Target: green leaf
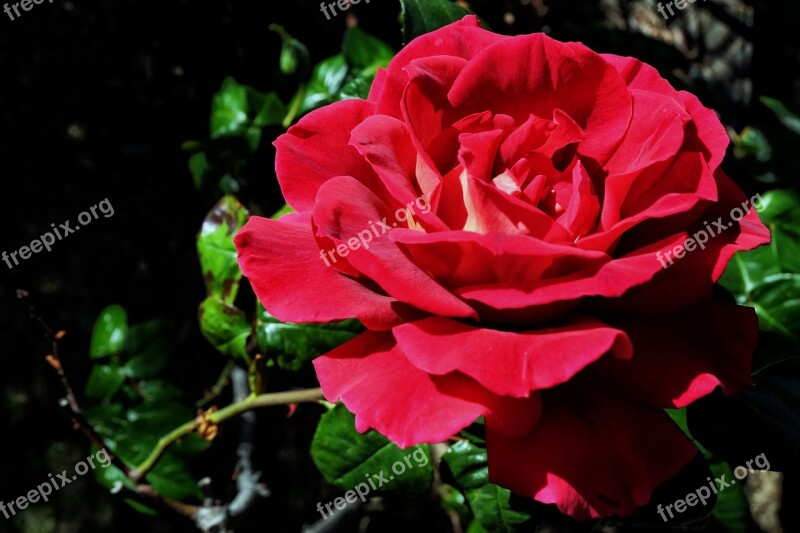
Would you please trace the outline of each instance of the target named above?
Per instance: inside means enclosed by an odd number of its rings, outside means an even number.
[[[453,445],[442,457],[459,486],[462,487],[475,517],[481,527],[491,533],[506,533],[527,530],[519,526],[527,523],[531,518],[529,514],[512,509],[510,505],[511,491],[488,482],[488,467],[486,450],[468,441],[461,441]]]
[[[688,426],[687,413],[686,407],[679,409],[664,409],[665,411],[685,434],[690,439],[691,439],[701,452],[707,457],[711,454],[692,436]]]
[[[489,483],[488,479],[488,456],[486,450],[466,440],[460,441],[450,447],[443,457],[458,484],[465,490],[469,490],[479,488]]]
[[[507,489],[491,484],[486,484],[480,488],[468,491],[466,495],[477,521],[490,533],[509,533],[522,531],[521,525],[527,523],[531,517],[526,513],[511,509],[510,504],[511,492]]]
[[[283,74],[290,75],[297,74],[300,78],[304,79],[308,72],[310,65],[309,52],[306,46],[301,42],[293,37],[281,26],[277,24],[271,24],[269,29],[279,34],[282,40],[282,47],[280,55],[280,69]]]
[[[310,80],[303,90],[303,100],[299,108],[298,114],[303,114],[313,109],[336,101],[336,95],[342,87],[348,72],[348,66],[343,54],[338,54],[320,62],[314,68]]]
[[[470,516],[470,512],[466,498],[463,493],[454,487],[443,482],[438,488],[438,494],[441,498],[442,506],[448,514],[456,513],[459,517],[464,518]]]
[[[393,50],[384,42],[368,34],[357,27],[350,27],[345,33],[342,46],[342,52],[348,65],[353,69],[362,71],[362,73],[373,75],[378,67],[385,67],[395,54]]]
[[[211,166],[208,160],[206,153],[200,152],[191,156],[189,160],[189,166],[196,188],[200,188],[204,185],[211,170]]]
[[[270,218],[273,219],[278,219],[282,217],[283,215],[295,212],[288,204],[285,204],[285,205],[273,214]]]
[[[231,357],[239,358],[245,361],[249,361],[247,350],[247,341],[252,332],[251,325],[244,312],[214,296],[210,296],[201,303],[199,310],[199,320],[202,333],[212,344],[220,352]]]
[[[168,382],[161,380],[147,380],[139,382],[139,391],[145,401],[152,402],[157,402],[179,398],[182,394],[181,390]]]
[[[261,137],[261,127],[280,124],[287,111],[286,107],[274,92],[264,94],[248,86],[237,83],[234,79],[229,77],[225,79],[221,88],[213,97],[210,124],[212,140],[223,136],[242,136],[247,140],[251,150],[255,151],[258,147]]]
[[[719,283],[734,294],[738,303],[746,305],[750,302],[752,292],[764,277],[781,272],[777,256],[777,249],[772,243],[747,252],[739,252],[734,255]]]
[[[789,129],[796,134],[800,134],[800,118],[789,110],[783,103],[776,99],[761,96],[760,101],[775,113],[779,120]]]
[[[125,419],[122,405],[118,403],[108,403],[95,406],[84,408],[83,413],[94,429],[103,437],[112,437],[116,432],[121,424],[125,424]]]
[[[144,378],[157,375],[168,362],[172,349],[171,332],[167,322],[156,320],[130,327],[123,351],[125,355],[129,359],[125,365],[125,370],[128,375],[135,378]]]
[[[104,468],[98,468],[94,469],[95,479],[103,486],[110,489],[119,483],[130,489],[135,489],[134,483],[121,471],[116,467],[112,465]]]
[[[89,379],[85,388],[85,393],[88,398],[95,399],[102,399],[113,395],[122,385],[125,381],[125,374],[118,362],[112,360],[109,364],[96,364],[92,369]]]
[[[779,333],[800,344],[800,274],[791,274],[787,273],[765,277],[753,291],[751,295],[752,303],[758,314],[761,329]]]
[[[124,498],[123,501],[132,507],[136,511],[148,516],[156,516],[159,512],[153,508],[144,505],[134,500],[128,498]]]
[[[90,343],[90,358],[98,358],[108,356],[120,352],[124,344],[128,328],[127,319],[127,314],[124,308],[118,305],[112,305],[105,308],[101,313],[94,326]]]
[[[224,196],[211,210],[206,217],[197,238],[197,247],[200,263],[208,295],[218,296],[222,301],[230,304],[235,300],[242,275],[237,259],[237,254],[233,239],[235,235],[248,219],[249,214],[234,196]]]
[[[758,214],[773,234],[771,243],[755,250],[736,253],[720,281],[723,286],[734,294],[738,303],[754,307],[758,315],[762,330],[778,333],[796,344],[800,344],[800,251],[800,198],[796,193],[785,191],[771,191],[763,195]],[[768,357],[763,362],[770,362]]]
[[[420,494],[431,487],[433,479],[433,470],[427,445],[419,445],[403,450],[372,429],[363,435],[355,429],[355,417],[341,404],[323,415],[317,428],[311,446],[311,456],[318,468],[329,482],[344,490],[353,490],[362,483],[372,494],[372,487],[366,484],[371,479],[379,493],[389,493]]]
[[[486,529],[482,526],[478,520],[472,520],[467,528],[466,533],[488,533]]]
[[[202,494],[195,479],[191,474],[184,459],[173,450],[168,450],[154,468],[145,477],[155,490],[160,495],[180,501],[202,498]]]
[[[800,197],[795,191],[781,190],[774,190],[763,195],[759,215],[770,229],[772,236],[772,246],[774,250],[774,255],[783,272],[800,273]]]
[[[343,100],[348,99],[367,99],[371,87],[372,77],[366,77],[358,76],[350,79],[342,88],[339,93],[339,98]]]
[[[212,139],[227,134],[235,134],[245,125],[249,122],[249,109],[246,86],[238,84],[234,79],[229,77],[224,80],[221,89],[213,96],[210,123]]]
[[[323,354],[353,338],[357,333],[363,329],[357,321],[351,320],[337,323],[317,324],[297,324],[281,322],[266,311],[261,304],[258,304],[256,330],[259,347],[266,356],[277,360],[278,365],[285,370],[296,371],[316,357]]]
[[[744,483],[733,484],[717,494],[717,503],[713,510],[714,521],[718,521],[727,533],[745,533],[749,530],[747,526],[751,519],[747,500],[743,489]],[[725,475],[726,480],[735,480],[734,474],[730,466],[724,462],[714,462],[709,465],[715,479]]]
[[[738,158],[743,158],[749,156],[754,156],[760,162],[769,161],[772,157],[772,149],[767,139],[759,129],[752,127],[746,127],[734,140],[734,156]]]
[[[403,37],[406,44],[417,37],[435,30],[461,19],[472,12],[448,0],[401,0],[402,12]]]
[[[182,404],[175,401],[162,401],[157,403],[147,402],[126,410],[126,419],[128,423],[129,433],[134,434],[135,440],[142,442],[145,448],[150,448],[155,445],[160,437],[169,432],[179,425],[192,419],[194,415],[190,409]],[[140,462],[146,457],[136,454],[136,462]]]

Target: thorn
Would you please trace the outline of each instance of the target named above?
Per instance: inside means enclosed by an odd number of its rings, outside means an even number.
[[[56,340],[60,340],[66,335],[66,331],[62,330],[60,330],[55,334],[55,338]]]
[[[295,403],[291,403],[289,404],[288,405],[288,411],[287,418],[290,418],[295,412],[299,404]]]
[[[61,365],[60,360],[53,355],[49,353],[46,357],[46,361],[50,364],[50,366],[57,370],[61,370]]]

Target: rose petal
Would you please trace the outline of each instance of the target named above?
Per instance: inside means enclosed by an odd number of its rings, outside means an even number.
[[[404,69],[412,60],[434,56],[451,56],[468,60],[491,44],[510,38],[480,28],[476,16],[467,16],[461,20],[412,40],[392,59],[386,69],[386,73],[375,79],[369,95],[369,101],[375,103],[377,113],[393,116],[397,118],[401,118],[400,105],[404,90],[409,78]]]
[[[285,322],[325,322],[357,317],[369,328],[386,329],[416,315],[411,307],[383,294],[378,293],[356,280],[342,275],[336,270],[327,266],[320,257],[321,251],[312,233],[308,218],[302,222],[284,222],[253,216],[234,238],[243,273],[250,281],[257,296],[271,314]]]
[[[334,103],[311,112],[274,142],[277,151],[276,160],[276,171],[283,195],[289,205],[298,212],[307,212],[313,209],[319,187],[333,177],[350,174],[370,185],[377,181],[371,168],[349,143],[351,130],[374,112],[373,104],[361,100],[351,99]]]
[[[686,150],[702,151],[711,170],[715,171],[724,158],[730,139],[716,114],[712,110],[705,108],[695,96],[685,91],[677,91],[664,79],[660,75],[656,69],[634,58],[617,56],[610,54],[603,54],[603,58],[615,67],[625,80],[630,88],[636,90],[648,91],[672,97],[682,105],[692,118],[692,123],[687,133]]]
[[[444,376],[431,376],[410,364],[389,333],[379,333],[368,331],[314,361],[314,365],[326,399],[332,403],[340,399],[356,417],[356,427],[361,433],[372,427],[403,448],[417,444],[442,442],[484,415],[497,420],[502,430],[513,429],[513,422],[530,430],[538,417],[538,397],[531,400],[515,400],[500,398],[488,392],[470,378],[457,373]],[[520,420],[520,412],[530,413],[527,420]]]
[[[719,202],[713,204],[702,214],[692,217],[685,232],[686,237],[676,242],[659,247],[660,261],[668,267],[659,270],[650,283],[635,287],[618,299],[592,302],[600,309],[634,312],[650,312],[653,308],[666,312],[680,309],[710,294],[714,283],[720,278],[734,252],[753,249],[770,241],[769,231],[760,221],[757,214],[751,210],[738,224],[731,219],[731,210],[748,200],[742,191],[718,169],[716,178],[719,189]],[[654,241],[662,236],[665,230],[657,224],[648,224],[636,228],[635,234],[625,237],[631,239],[631,247]],[[673,255],[667,256],[668,250],[671,254],[679,244],[682,249],[686,238],[696,235],[701,230],[709,237],[702,250],[698,245],[693,251],[687,251],[682,259]],[[722,232],[713,223],[720,222],[725,226],[732,224]],[[716,234],[709,236],[707,226]],[[677,216],[678,221],[685,217]]]
[[[551,117],[555,109],[560,109],[572,118],[585,131],[586,139],[579,147],[580,153],[601,163],[606,161],[626,131],[631,115],[631,96],[622,78],[615,69],[597,54],[579,43],[560,43],[540,33],[500,41],[487,47],[475,56],[461,72],[448,95],[451,104],[465,114],[487,109],[514,117],[516,123],[523,123],[531,114],[545,118]]]
[[[522,496],[557,505],[562,512],[580,520],[629,515],[639,506],[648,503],[653,489],[674,475],[698,453],[695,447],[663,411],[631,401],[610,387],[586,380],[580,383],[572,383],[542,393],[542,415],[534,429],[522,438],[509,438],[494,430],[488,419],[486,429],[490,481],[505,487]]]
[[[718,386],[722,386],[725,393],[731,395],[752,383],[750,372],[752,357],[758,339],[758,322],[754,309],[733,304],[710,301],[696,304],[673,313],[619,315],[605,317],[609,324],[627,333],[633,344],[634,356],[627,361],[605,358],[592,367],[592,371],[614,384],[617,389],[653,406],[681,408],[710,393]]]
[[[461,317],[477,316],[474,310],[439,284],[428,274],[408,259],[388,235],[397,227],[409,223],[398,221],[397,212],[393,212],[363,184],[347,175],[327,181],[320,189],[314,211],[314,222],[318,225],[317,236],[338,249],[343,247],[349,265],[377,284],[391,295],[402,295],[401,300],[423,310],[438,315]]]
[[[539,330],[512,332],[476,327],[441,317],[431,317],[399,326],[392,331],[411,364],[430,374],[444,375],[456,370],[473,378],[490,391],[504,396],[527,397],[531,391],[549,388],[565,382],[609,351],[616,357],[626,358],[632,356],[632,347],[624,332],[588,317],[573,316],[561,325]]]

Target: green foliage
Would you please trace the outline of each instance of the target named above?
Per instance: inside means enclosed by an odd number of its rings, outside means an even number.
[[[418,494],[430,488],[433,480],[433,471],[428,445],[416,446],[403,450],[378,433],[372,430],[362,434],[355,430],[355,417],[341,403],[323,415],[317,428],[311,446],[311,457],[327,481],[344,490],[350,490],[371,478],[379,493]],[[378,486],[381,482],[375,476],[383,476],[383,486]]]
[[[303,115],[314,109],[340,100],[352,98],[366,98],[378,67],[385,66],[394,54],[390,47],[378,39],[355,27],[347,30],[344,36],[341,53],[328,58],[311,68],[308,49],[303,43],[289,34],[278,24],[269,27],[281,36],[282,46],[279,61],[279,72],[292,84],[299,84],[287,107],[275,92],[261,92],[251,87],[240,84],[232,78],[227,78],[213,98],[210,122],[210,142],[188,141],[182,146],[190,155],[188,165],[197,189],[213,186],[224,194],[238,194],[246,184],[245,172],[253,160],[264,155],[267,143],[263,142],[265,131],[275,132],[288,127]]]
[[[115,305],[111,305],[104,309],[101,313],[95,325],[90,342],[90,357],[94,358],[98,358],[111,355],[120,351],[123,346],[127,332],[127,313],[121,306]]]
[[[443,460],[447,465],[458,487],[463,490],[478,525],[474,526],[473,531],[485,530],[491,533],[507,533],[530,530],[531,516],[524,512],[512,509],[510,503],[511,492],[489,482],[487,451],[469,441],[460,441],[452,446],[443,456]]]
[[[461,19],[472,12],[448,0],[401,0],[402,11],[401,18],[403,26],[403,37],[406,44],[418,36],[435,30]]]
[[[282,46],[279,63],[281,72],[286,75],[297,75],[302,78],[307,76],[310,65],[309,51],[303,43],[293,37],[281,26],[277,24],[271,24],[269,29],[279,34],[282,40]]]
[[[767,97],[761,97],[760,101],[771,110],[781,122],[785,126],[791,131],[800,135],[800,118],[792,112],[781,102],[779,100]]]
[[[252,332],[251,325],[244,312],[232,305],[226,303],[216,296],[210,296],[201,303],[199,310],[199,320],[202,333],[217,350],[225,355],[245,361],[249,361],[249,356],[247,352],[247,342]]]
[[[348,28],[344,36],[341,53],[326,59],[315,66],[308,82],[296,94],[290,107],[298,109],[298,115],[302,115],[316,108],[347,98],[366,98],[373,79],[378,68],[386,66],[394,54],[393,50],[386,44],[356,27]]]
[[[286,108],[275,93],[261,93],[248,86],[237,83],[234,79],[229,77],[225,79],[220,90],[214,95],[210,120],[211,138],[215,139],[224,136],[237,136],[246,138],[252,152],[258,148],[261,140],[261,128],[272,125],[279,125],[286,114]]]
[[[208,295],[218,297],[223,303],[232,304],[236,297],[242,274],[237,261],[237,254],[233,238],[240,228],[244,226],[249,216],[248,212],[235,197],[229,195],[222,198],[208,213],[197,236],[197,247],[200,264]]]
[[[85,393],[88,398],[95,399],[101,399],[110,396],[119,390],[125,380],[125,375],[123,369],[118,362],[112,361],[108,364],[96,364],[92,369],[85,389]]]
[[[262,93],[251,87],[240,84],[230,77],[224,80],[220,90],[213,96],[210,120],[210,141],[206,143],[195,141],[184,142],[184,149],[192,154],[189,160],[189,168],[198,189],[214,183],[224,193],[237,193],[241,185],[239,181],[243,169],[262,145],[263,129],[280,126],[287,113],[287,107],[274,92]]]
[[[316,65],[306,86],[299,91],[295,97],[300,99],[299,114],[304,114],[311,110],[336,101],[338,92],[344,83],[348,73],[348,66],[343,55],[339,54],[327,59]],[[293,103],[292,108],[297,104]]]
[[[738,303],[754,307],[759,317],[760,325],[763,330],[778,333],[795,343],[800,343],[800,264],[800,198],[793,192],[775,190],[763,195],[759,215],[772,232],[772,240],[770,244],[751,251],[736,253],[719,283],[734,294]]]
[[[757,161],[764,162],[772,159],[772,148],[768,140],[760,130],[754,127],[745,127],[740,134],[734,137],[734,156],[738,158],[744,158],[750,156],[754,156]]]
[[[259,302],[257,309],[257,317],[256,330],[260,350],[269,358],[275,360],[280,368],[291,371],[297,371],[316,357],[325,353],[351,339],[363,328],[359,322],[354,320],[325,324],[297,324],[281,322],[266,311]]]
[[[84,415],[112,453],[131,466],[138,464],[147,457],[162,436],[193,417],[193,411],[178,401],[182,392],[170,383],[157,377],[168,361],[172,350],[169,327],[163,321],[153,321],[128,327],[125,309],[115,305],[105,309],[96,322],[92,337],[98,343],[91,346],[114,347],[90,353],[94,364],[84,392],[87,398],[96,402],[84,409]],[[169,450],[145,478],[160,495],[180,500],[191,500],[201,497],[189,467],[189,458],[205,449],[209,444],[195,435],[189,435],[177,446]],[[99,482],[110,489],[119,482],[132,489],[132,484],[125,474],[113,466],[95,469],[95,474]],[[149,513],[153,510],[134,502],[128,502],[140,511]]]
[[[394,51],[382,41],[368,34],[357,27],[350,27],[345,33],[342,45],[342,53],[349,68],[354,76],[374,76],[379,67],[385,67],[394,55]]]
[[[247,211],[234,196],[225,196],[213,207],[206,217],[197,238],[197,248],[208,296],[200,305],[198,314],[201,332],[217,350],[227,356],[249,362],[247,343],[252,333],[252,327],[245,313],[234,305],[242,277],[242,273],[237,260],[237,253],[233,238],[250,217]]]
[[[713,511],[713,519],[728,533],[746,533],[748,529],[748,524],[751,520],[743,483],[733,484],[717,494],[717,502]],[[709,465],[713,474],[712,479],[719,478],[724,475],[726,480],[735,480],[731,466],[724,462],[714,461]]]

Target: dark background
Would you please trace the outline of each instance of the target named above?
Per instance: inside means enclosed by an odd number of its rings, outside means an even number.
[[[315,1],[266,2],[230,1],[95,2],[58,0],[37,5],[13,22],[0,12],[0,199],[0,250],[13,251],[107,197],[116,211],[112,218],[101,219],[10,270],[0,262],[0,452],[0,500],[12,500],[88,455],[88,444],[57,405],[64,391],[43,357],[50,351],[38,326],[28,317],[27,305],[32,303],[51,327],[68,332],[62,344],[62,358],[76,389],[82,389],[89,369],[88,340],[96,316],[108,303],[126,307],[131,323],[166,317],[176,326],[179,344],[167,373],[185,392],[190,406],[216,378],[225,362],[201,336],[196,321],[197,306],[205,295],[193,239],[216,196],[195,190],[180,143],[190,139],[207,139],[210,100],[226,75],[264,91],[278,89],[286,101],[292,88],[275,85],[280,39],[266,27],[276,21],[307,45],[315,62],[338,52],[346,20],[342,14],[327,22]],[[617,19],[593,0],[532,2],[485,0],[471,5],[497,31],[509,34],[545,30],[561,40],[580,40],[598,51],[634,55],[655,65],[678,86],[690,88],[737,130],[754,123],[778,138],[786,134],[755,97],[769,94],[797,108],[800,103],[800,58],[796,26],[800,13],[797,1],[699,3],[670,22],[675,32],[686,25],[684,44],[668,43],[641,28],[651,24],[661,33],[668,31],[658,15],[639,21],[630,14],[637,2],[622,2]],[[317,521],[316,501],[330,501],[337,492],[322,484],[307,452],[319,408],[302,406],[291,420],[279,409],[260,411],[255,462],[273,493],[238,524],[237,531],[299,531],[301,524]],[[88,476],[54,494],[50,502],[34,504],[12,521],[0,516],[0,531],[193,531],[191,523],[173,516],[143,517],[106,492]],[[400,48],[399,2],[375,0],[351,8],[361,27]],[[436,503],[423,500],[403,507],[399,516],[377,515],[369,531],[407,530],[434,531],[427,513]],[[282,205],[269,157],[254,166],[259,178],[243,200],[253,211],[271,212]],[[225,464],[198,462],[198,473],[225,480],[236,460],[224,435],[215,446],[230,448]],[[786,150],[770,166],[778,180],[791,184],[798,172],[795,154]],[[748,166],[728,159],[729,170],[746,189],[763,190]],[[722,32],[710,47],[707,34],[692,28],[691,19],[714,20],[703,32]],[[740,84],[752,82],[753,98],[740,97]],[[751,20],[725,5],[753,8]],[[23,306],[14,295],[18,287],[31,293]],[[752,59],[737,51],[737,43],[752,47]],[[713,64],[731,67],[716,77]],[[313,375],[298,378],[313,387]],[[514,13],[513,24],[503,14]]]

